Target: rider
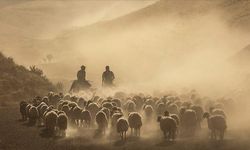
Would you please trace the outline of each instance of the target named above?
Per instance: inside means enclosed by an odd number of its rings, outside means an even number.
[[[110,72],[110,67],[108,66],[105,67],[106,71],[104,72],[103,72],[102,76],[102,80],[103,86],[112,86],[113,85],[113,81],[115,78],[114,74],[111,70]]]
[[[86,81],[86,75],[85,68],[86,68],[83,64],[81,67],[81,71],[80,69],[77,73],[77,80],[80,81]]]
[[[71,86],[70,91],[71,93],[74,89],[78,89],[79,91],[79,88],[88,88],[92,85],[86,80],[86,75],[85,68],[87,68],[83,65],[82,64],[81,68],[77,73],[77,80],[74,81]]]

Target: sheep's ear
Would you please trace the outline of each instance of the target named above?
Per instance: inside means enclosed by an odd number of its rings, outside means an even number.
[[[163,116],[158,116],[157,118],[157,122],[161,122],[160,121],[162,117]]]

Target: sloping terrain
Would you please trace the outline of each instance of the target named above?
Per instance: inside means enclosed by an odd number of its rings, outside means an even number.
[[[0,103],[4,105],[5,103],[12,102],[18,102],[22,100],[29,99],[35,96],[43,95],[52,90],[55,90],[55,88],[49,80],[42,76],[36,74],[27,69],[23,66],[15,64],[15,63],[12,58],[9,58],[5,57],[1,52],[0,55],[0,73],[1,71],[0,78]]]

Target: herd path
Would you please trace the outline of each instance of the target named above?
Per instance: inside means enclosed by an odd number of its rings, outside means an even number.
[[[0,107],[0,150],[53,150],[57,149],[64,150],[78,149],[85,150],[102,150],[111,149],[134,150],[141,150],[139,149],[148,150],[157,149],[180,150],[213,150],[217,149],[224,150],[250,150],[250,134],[244,137],[240,136],[238,132],[234,131],[228,131],[225,141],[220,143],[216,142],[212,142],[205,138],[183,139],[179,139],[174,143],[168,143],[162,139],[162,136],[155,136],[153,133],[151,138],[146,136],[139,139],[134,139],[128,138],[127,142],[122,142],[115,140],[106,140],[109,138],[104,138],[94,139],[90,131],[73,131],[78,134],[74,136],[69,136],[65,138],[61,139],[55,138],[48,138],[41,135],[42,128],[36,127],[31,127],[27,126],[24,122],[19,121],[20,117],[19,108],[16,104],[12,106],[4,107]]]

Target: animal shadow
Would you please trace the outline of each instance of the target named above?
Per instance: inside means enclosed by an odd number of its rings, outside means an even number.
[[[45,128],[43,129],[42,129],[39,135],[43,138],[47,138],[54,137],[55,134],[51,132],[50,132]]]
[[[98,130],[95,130],[93,138],[98,139],[103,137],[104,136],[102,132],[103,131],[96,129]]]
[[[115,141],[113,145],[119,147],[124,146],[126,144],[126,140],[118,140],[116,141]]]
[[[29,127],[31,127],[35,126],[36,123],[32,122],[26,122],[21,125],[23,125]]]
[[[164,140],[159,143],[155,145],[157,146],[162,147],[172,146],[171,145],[175,144],[175,141],[172,141]]]

